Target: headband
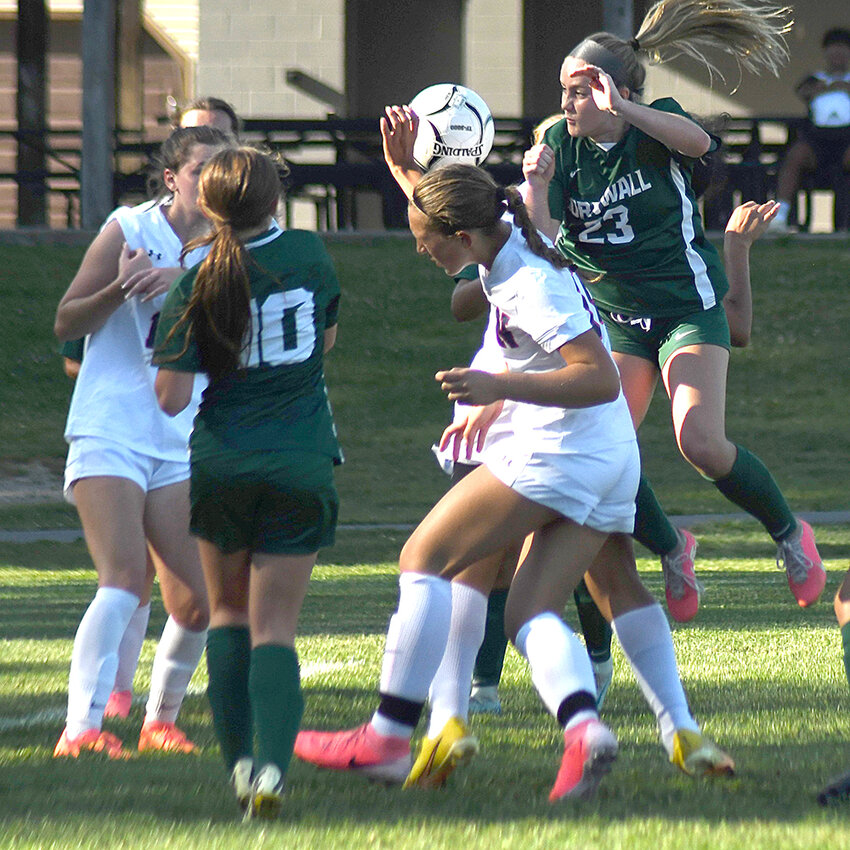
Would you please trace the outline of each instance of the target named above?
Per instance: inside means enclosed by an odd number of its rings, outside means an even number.
[[[628,76],[624,63],[612,52],[591,38],[586,38],[570,51],[568,55],[575,58],[584,60],[587,64],[597,66],[610,75],[618,87],[625,86]]]

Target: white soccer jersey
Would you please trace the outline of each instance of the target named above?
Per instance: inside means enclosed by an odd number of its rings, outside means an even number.
[[[530,250],[520,230],[514,226],[508,240],[496,257],[490,270],[480,266],[479,271],[485,293],[492,306],[490,324],[509,370],[524,372],[544,372],[563,368],[564,362],[558,348],[590,329],[595,331],[610,351],[607,333],[581,280],[569,270],[559,270]],[[622,391],[614,402],[574,409],[507,401],[499,425],[508,424],[514,439],[499,438],[499,453],[521,448],[523,455],[536,451],[559,453],[593,453],[621,443],[635,441],[635,433]]]
[[[114,441],[141,454],[167,461],[188,461],[188,439],[205,380],[201,377],[196,378],[192,402],[177,417],[169,417],[160,410],[154,390],[157,369],[150,364],[156,320],[165,297],[164,293],[143,304],[137,297],[126,301],[109,317],[102,327],[87,337],[83,362],[74,389],[65,431],[66,440],[84,436],[96,436]],[[182,244],[165,217],[162,205],[148,202],[134,207],[119,207],[109,217],[104,226],[113,220],[118,221],[129,249],[146,251],[154,267],[178,267]],[[184,264],[189,267],[201,261],[209,249],[203,247],[186,256]]]

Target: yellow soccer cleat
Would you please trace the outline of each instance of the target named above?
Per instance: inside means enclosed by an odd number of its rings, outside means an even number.
[[[669,760],[686,774],[697,777],[714,776],[730,776],[735,774],[735,764],[731,757],[720,749],[711,741],[700,733],[691,730],[681,729],[675,732],[673,743],[673,752]]]
[[[477,738],[469,734],[465,721],[456,716],[449,720],[438,735],[433,738],[422,738],[418,755],[403,785],[405,789],[413,787],[430,788],[442,787],[450,775],[458,765],[468,762],[478,751],[479,746]]]
[[[276,765],[269,763],[262,768],[254,779],[252,784],[249,802],[243,817],[243,823],[254,819],[267,820],[274,820],[278,818],[282,809],[284,790],[284,777]]]

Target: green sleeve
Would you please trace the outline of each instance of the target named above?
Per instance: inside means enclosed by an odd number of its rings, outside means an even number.
[[[477,264],[470,264],[462,269],[457,275],[453,276],[453,278],[456,284],[466,280],[474,280],[479,277],[479,269]]]
[[[702,125],[680,105],[674,98],[667,97],[655,100],[649,104],[649,108],[674,114],[687,118],[700,126]],[[710,132],[709,135],[711,140],[708,154],[718,149],[721,143],[720,138]],[[687,159],[693,159],[680,154],[680,157]]]
[[[328,328],[335,326],[338,322],[339,304],[341,292],[340,286],[332,260],[325,250],[325,257],[326,261],[323,265],[323,272],[327,294],[327,307],[325,313],[325,327]]]
[[[188,305],[194,279],[194,269],[190,269],[179,277],[171,287],[159,315],[154,342],[153,364],[173,371],[202,372],[198,350],[192,339],[187,340],[188,327],[184,324],[178,327],[179,320]]]
[[[70,340],[63,343],[60,348],[60,354],[65,358],[78,362],[82,362],[84,353],[85,338],[81,338],[74,340]]]
[[[549,185],[548,198],[550,217],[558,221],[563,221],[566,213],[563,168],[563,147],[569,143],[569,136],[566,130],[566,125],[564,121],[560,121],[548,129],[544,135],[543,142],[551,147],[555,153],[555,168],[553,177]]]

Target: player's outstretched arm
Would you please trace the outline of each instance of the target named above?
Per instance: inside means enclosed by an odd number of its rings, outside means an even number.
[[[394,178],[410,200],[422,173],[414,163],[413,149],[418,129],[419,119],[409,106],[385,106],[385,115],[380,120],[380,126],[384,158]]]
[[[763,204],[749,201],[737,207],[733,212],[727,224],[724,237],[724,259],[729,288],[723,302],[730,330],[731,344],[736,347],[746,347],[750,340],[752,325],[752,299],[749,264],[750,247],[766,230],[770,220],[774,218],[779,206],[776,201],[769,201]]]

